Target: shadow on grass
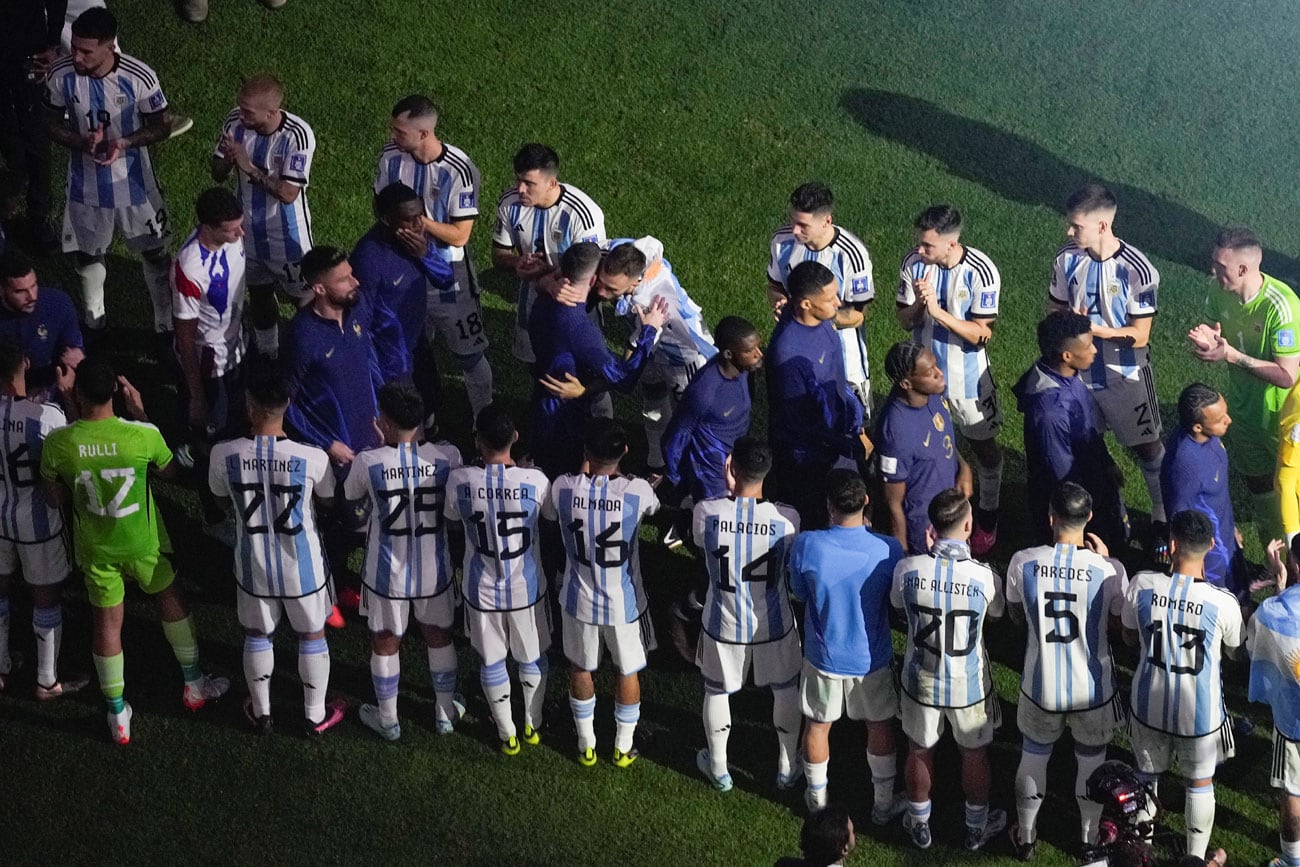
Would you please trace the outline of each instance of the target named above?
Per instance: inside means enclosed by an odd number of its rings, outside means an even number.
[[[1119,199],[1118,233],[1148,254],[1183,264],[1199,272],[1207,269],[1211,244],[1220,227],[1216,222],[1167,197],[1124,183],[1114,182],[1068,162],[1031,141],[980,120],[959,116],[923,99],[872,88],[851,88],[842,94],[840,106],[867,131],[938,159],[950,172],[1012,200],[1027,204],[1045,206],[1059,212],[1070,193],[1088,183],[1105,183]],[[1294,282],[1300,275],[1300,261],[1273,250],[1265,250],[1265,270]],[[1236,218],[1247,225],[1253,215],[1241,214]]]

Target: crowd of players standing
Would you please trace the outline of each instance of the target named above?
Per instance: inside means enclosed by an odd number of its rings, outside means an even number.
[[[10,683],[8,584],[19,572],[33,588],[37,699],[54,699],[89,682],[57,675],[66,512],[94,614],[93,657],[114,741],[130,741],[132,710],[124,697],[121,632],[125,580],[154,595],[193,709],[226,693],[229,680],[205,674],[148,480],[197,469],[208,531],[233,545],[250,726],[269,734],[273,634],[283,616],[297,635],[307,733],[320,735],[344,718],[345,703],[328,697],[327,624],[341,626],[328,563],[339,576],[351,538],[366,532],[358,607],[371,632],[374,703],[360,706],[360,721],[386,739],[398,739],[398,646],[413,616],[426,645],[439,733],[453,731],[463,712],[451,631],[459,608],[505,756],[540,742],[554,608],[558,610],[580,765],[597,763],[592,675],[607,649],[618,671],[612,762],[624,768],[638,759],[639,672],[655,642],[638,560],[641,522],[663,505],[682,515],[664,541],[696,547],[705,579],[675,610],[700,626],[695,654],[705,685],[700,773],[726,792],[730,696],[749,680],[772,689],[779,789],[804,784],[810,810],[826,806],[830,725],[843,714],[866,721],[876,825],[900,817],[917,847],[929,847],[933,748],[949,725],[961,750],[967,849],[980,849],[1007,826],[1006,812],[989,807],[989,745],[1000,718],[982,638],[986,620],[1007,612],[1028,631],[1017,722],[1024,738],[1011,846],[1030,859],[1052,746],[1069,725],[1075,741],[1082,847],[1105,842],[1099,809],[1082,795],[1126,717],[1139,772],[1152,785],[1174,762],[1186,779],[1187,850],[1204,857],[1214,817],[1213,769],[1234,751],[1220,683],[1220,652],[1252,642],[1251,696],[1274,704],[1274,784],[1284,789],[1281,864],[1300,865],[1300,637],[1291,540],[1300,528],[1300,399],[1287,403],[1300,361],[1300,302],[1288,286],[1260,272],[1261,245],[1247,229],[1226,230],[1214,241],[1211,316],[1187,336],[1197,358],[1232,365],[1226,396],[1198,382],[1181,392],[1178,430],[1166,442],[1147,352],[1161,278],[1150,260],[1112,232],[1118,203],[1102,186],[1083,187],[1065,203],[1069,242],[1057,252],[1037,360],[1011,391],[1024,418],[1029,512],[1040,546],[1013,553],[1004,581],[982,562],[997,544],[1003,460],[997,441],[1004,413],[987,359],[1002,290],[993,260],[962,241],[962,214],[941,204],[917,216],[917,245],[901,265],[896,316],[913,338],[888,350],[889,397],[873,416],[864,313],[876,290],[864,243],[834,221],[831,191],[809,182],[790,196],[790,223],[773,235],[767,287],[778,322],[765,354],[755,325],[730,315],[710,330],[654,238],[608,240],[600,206],[558,176],[559,156],[542,144],[523,145],[512,161],[516,183],[497,203],[492,262],[520,279],[513,353],[535,378],[526,445],[495,393],[469,240],[479,214],[480,172],[467,154],[438,138],[435,104],[416,95],[395,104],[373,187],[376,222],[351,252],[314,242],[306,194],[316,145],[309,123],[284,109],[285,87],[271,75],[249,77],[222,128],[209,169],[219,183],[195,201],[196,227],[176,253],[147,148],[174,133],[167,100],[151,67],[117,50],[114,16],[94,8],[73,23],[71,53],[43,71],[50,140],[70,150],[62,245],[73,256],[82,296],[82,325],[67,297],[39,286],[32,263],[13,249],[0,259],[0,384],[5,464],[0,513],[0,687]],[[147,419],[138,392],[106,362],[105,254],[115,234],[142,257],[161,359],[176,371],[190,437],[174,453]],[[1172,568],[1128,576],[1117,558],[1130,540],[1120,474],[1102,438],[1107,428],[1134,454],[1153,502],[1146,553]],[[1246,480],[1280,593],[1256,609],[1228,494],[1229,469]],[[441,338],[460,372],[474,417],[474,457],[432,437],[442,392],[432,347]],[[612,416],[612,394],[641,391],[648,481],[622,473],[630,435]],[[1126,712],[1106,638],[1111,618],[1141,651]],[[770,425],[765,442],[750,435],[751,374],[765,365]],[[602,327],[609,306],[626,325],[626,353],[610,353]],[[905,624],[908,644],[897,671],[889,635],[891,606]],[[516,728],[506,658],[515,659],[525,716]],[[898,718],[907,740],[904,789],[896,793]],[[463,532],[466,556],[454,581],[450,528]],[[870,530],[869,489],[891,535]],[[790,596],[803,604],[802,642]],[[281,301],[298,309],[282,324]]]

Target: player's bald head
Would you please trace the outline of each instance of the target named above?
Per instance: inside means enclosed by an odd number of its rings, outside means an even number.
[[[438,107],[429,97],[419,94],[414,94],[403,98],[396,103],[390,116],[395,120],[400,119],[420,128],[432,131],[436,126],[439,115]]]
[[[252,76],[244,82],[239,91],[238,96],[240,101],[255,101],[261,106],[268,109],[278,109],[283,103],[286,91],[282,82],[274,76],[268,73],[259,73]]]

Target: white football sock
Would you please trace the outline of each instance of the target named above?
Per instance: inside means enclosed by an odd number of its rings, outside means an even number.
[[[274,651],[271,639],[266,636],[252,636],[246,635],[244,640],[243,665],[245,680],[248,687],[254,716],[259,717],[270,715],[270,687],[274,666]]]
[[[1002,481],[1004,465],[1004,460],[1000,455],[997,463],[991,467],[986,467],[976,460],[975,467],[979,484],[979,505],[980,509],[991,512],[997,512],[1000,507],[1000,489]]]
[[[497,727],[499,739],[505,741],[517,734],[511,711],[511,689],[509,676],[504,660],[490,665],[484,665],[480,671],[480,681],[494,721]]]
[[[594,696],[587,699],[578,699],[570,695],[569,700],[571,710],[577,732],[578,748],[582,751],[596,748],[596,740],[594,730],[594,719],[596,700]]]
[[[96,260],[84,265],[78,264],[75,269],[80,282],[86,323],[90,328],[103,328],[105,323],[105,311],[104,290],[106,278],[106,265],[101,261]]]
[[[478,413],[485,407],[493,402],[493,372],[486,356],[481,356],[476,364],[464,371],[463,376],[468,398],[472,409],[472,418],[477,418]]]
[[[1188,854],[1204,859],[1206,854],[1215,816],[1216,803],[1213,783],[1202,787],[1187,787],[1185,805],[1186,845]]]
[[[773,721],[778,737],[778,774],[788,777],[796,759],[802,718],[797,687],[773,688]]]
[[[142,263],[145,282],[150,294],[156,333],[162,333],[173,329],[173,312],[172,293],[169,277],[172,261],[171,256],[160,262],[156,262],[145,259]]]
[[[33,627],[36,638],[37,684],[45,686],[53,686],[57,681],[57,659],[61,642],[63,623],[61,605],[57,605],[47,608],[33,608]]]
[[[543,656],[531,663],[519,663],[518,674],[524,701],[524,724],[538,730],[542,725],[543,707],[548,677],[549,664],[547,657]]]
[[[1096,770],[1106,759],[1106,751],[1103,746],[1094,752],[1083,753],[1076,750],[1077,773],[1075,795],[1080,810],[1081,824],[1081,841],[1089,846],[1098,842],[1099,826],[1103,809],[1101,804],[1086,797],[1087,781]]]
[[[807,782],[807,790],[811,804],[818,808],[824,807],[827,802],[828,778],[828,767],[829,761],[814,763],[804,760],[804,769]]]
[[[626,704],[616,703],[615,708],[616,733],[615,738],[615,749],[624,754],[632,750],[635,730],[639,721],[640,713],[640,702],[633,704]]]
[[[877,755],[868,753],[867,757],[874,789],[874,806],[887,809],[893,802],[895,781],[897,773],[897,758],[895,754]]]
[[[1017,770],[1015,782],[1017,820],[1019,827],[1019,842],[1023,844],[1031,843],[1036,840],[1036,821],[1046,793],[1047,771],[1050,755],[1050,745],[1037,745],[1041,747],[1047,746],[1048,752],[1026,749],[1022,748],[1021,760]]]
[[[299,639],[298,669],[302,684],[305,716],[311,723],[321,723],[325,717],[325,702],[330,672],[330,655],[325,638],[313,639]]]
[[[1160,444],[1156,455],[1149,460],[1139,458],[1138,462],[1152,502],[1151,521],[1156,522],[1166,523],[1166,515],[1160,483],[1160,474],[1165,452],[1164,445]]]
[[[729,696],[725,693],[711,691],[706,687],[703,705],[703,722],[712,765],[711,772],[716,778],[728,773],[727,762],[727,747],[732,723]]]
[[[391,727],[398,722],[397,713],[397,702],[400,680],[400,658],[399,654],[383,655],[372,652],[370,663],[371,676],[380,716],[380,721],[383,725]]]
[[[454,702],[456,696],[458,660],[454,646],[449,644],[443,647],[428,647],[426,654],[432,682],[435,691],[436,713],[436,720],[455,722],[456,713]]]

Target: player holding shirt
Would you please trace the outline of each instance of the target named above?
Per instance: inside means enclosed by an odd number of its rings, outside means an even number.
[[[129,744],[132,709],[125,701],[121,636],[126,577],[133,579],[146,594],[157,596],[163,631],[181,667],[185,683],[183,702],[192,711],[225,694],[229,680],[204,674],[198,663],[198,649],[193,622],[181,593],[174,583],[174,572],[166,555],[172,549],[147,483],[151,468],[163,479],[174,478],[173,456],[155,426],[148,424],[138,392],[124,378],[115,376],[109,362],[91,357],[77,367],[75,389],[79,420],[49,433],[42,450],[40,468],[44,497],[53,508],[71,503],[76,557],[84,576],[93,617],[92,651],[101,689],[107,704],[110,735],[117,744]],[[120,392],[133,422],[113,415],[113,393]]]
[[[1262,249],[1258,238],[1247,228],[1226,229],[1216,238],[1211,271],[1221,290],[1210,294],[1206,310],[1212,325],[1201,323],[1188,333],[1193,352],[1201,360],[1228,364],[1227,408],[1235,423],[1224,438],[1231,466],[1244,477],[1250,491],[1261,538],[1274,539],[1282,536],[1275,473],[1280,444],[1280,413],[1300,369],[1300,301],[1289,286],[1261,271]],[[1280,469],[1293,481],[1296,455],[1289,448]],[[1300,531],[1300,513],[1288,517],[1289,533]],[[1293,428],[1287,427],[1287,439],[1293,437]],[[1294,406],[1288,420],[1294,421]],[[1286,491],[1289,501],[1295,491]]]
[[[1159,555],[1164,545],[1166,512],[1160,490],[1160,472],[1163,459],[1162,425],[1147,348],[1156,311],[1160,275],[1145,254],[1115,236],[1113,227],[1118,201],[1109,189],[1092,183],[1074,192],[1065,203],[1068,243],[1057,252],[1049,292],[1050,310],[1071,310],[1089,316],[1097,352],[1094,362],[1080,373],[1083,382],[1093,392],[1106,423],[1121,444],[1132,450],[1140,467],[1152,502],[1152,549]]]
[[[940,491],[956,486],[969,494],[971,487],[971,470],[956,450],[954,424],[944,397],[945,379],[934,354],[920,343],[902,342],[892,346],[885,360],[886,373],[895,386],[879,418],[875,440],[893,534],[910,555],[927,553],[930,549],[928,506]]]
[[[725,465],[732,495],[698,502],[693,510],[694,537],[703,547],[709,580],[695,662],[704,678],[703,722],[708,747],[697,754],[697,765],[718,791],[727,792],[733,785],[727,764],[727,747],[732,725],[730,699],[751,677],[755,686],[772,688],[773,720],[779,743],[776,782],[778,789],[789,789],[803,773],[796,756],[800,725],[800,709],[797,689],[802,653],[789,594],[786,560],[799,528],[799,518],[793,508],[763,500],[763,480],[772,467],[773,453],[765,443],[750,437],[739,438]]]
[[[14,666],[9,651],[10,608],[9,589],[19,568],[33,595],[33,627],[36,637],[36,699],[47,700],[77,691],[90,683],[87,678],[58,679],[57,666],[63,623],[60,588],[70,572],[62,513],[48,504],[37,485],[43,444],[49,433],[66,425],[64,412],[54,404],[43,404],[26,398],[25,375],[28,364],[19,346],[6,339],[0,339],[0,463],[4,467],[0,474],[0,691],[6,689]]]
[[[1250,621],[1246,638],[1251,657],[1249,700],[1270,704],[1274,726],[1274,752],[1271,777],[1272,786],[1280,789],[1281,857],[1272,861],[1269,867],[1300,867],[1300,677],[1297,673],[1297,663],[1300,659],[1300,547],[1293,541],[1289,547],[1279,539],[1268,545],[1269,560],[1277,582],[1277,596],[1262,601]]]
[[[739,317],[729,316],[719,322],[714,334],[719,352],[695,374],[679,400],[664,437],[665,476],[672,485],[684,485],[696,503],[726,495],[728,488],[724,466],[736,442],[748,431],[752,404],[750,374],[762,366],[763,354],[758,333],[753,324]]]
[[[33,263],[14,248],[0,256],[0,336],[16,344],[27,358],[26,390],[32,397],[67,398],[56,387],[56,366],[73,369],[84,356],[82,335],[77,323],[77,314],[71,299],[59,290],[39,286]]]
[[[457,660],[450,633],[457,602],[451,588],[453,573],[443,509],[450,472],[463,464],[459,450],[447,442],[421,442],[425,407],[413,385],[389,382],[378,391],[379,423],[386,445],[357,454],[342,489],[347,502],[370,502],[361,610],[367,618],[372,640],[371,673],[377,704],[363,704],[358,712],[363,723],[388,741],[401,737],[397,713],[401,640],[413,616],[424,638],[436,702],[435,725],[440,735],[452,732],[464,709],[456,696]]]
[[[246,716],[257,735],[271,733],[270,683],[274,667],[272,636],[283,614],[298,637],[298,670],[302,682],[306,732],[310,737],[322,734],[344,718],[345,704],[340,698],[326,703],[331,661],[323,630],[333,605],[328,571],[323,557],[314,504],[326,505],[334,498],[335,480],[324,451],[286,438],[283,419],[290,399],[282,380],[268,373],[248,383],[246,409],[252,435],[219,443],[212,448],[208,478],[209,489],[235,511],[237,531],[235,551],[238,619],[245,632],[243,663],[250,696],[245,706]]]
[[[301,275],[301,259],[313,246],[310,211],[306,195],[316,143],[312,128],[301,118],[282,109],[286,88],[274,75],[258,74],[248,79],[237,93],[237,106],[228,114],[211,160],[211,177],[220,183],[236,170],[239,197],[243,206],[245,232],[249,249],[248,272],[251,322],[258,352],[273,359],[278,352],[278,308],[275,293],[277,287],[299,307],[311,299],[311,292]]]
[[[596,272],[602,298],[612,299],[617,312],[632,332],[639,330],[638,312],[652,306],[657,299],[662,299],[666,308],[666,318],[655,347],[640,380],[643,404],[642,414],[647,442],[647,466],[650,474],[662,474],[666,465],[661,442],[683,393],[693,377],[717,351],[713,337],[703,319],[701,308],[688,295],[664,255],[662,241],[647,236],[636,240],[622,239],[610,242],[611,249]],[[636,258],[617,256],[615,250],[630,243],[642,254],[640,269]]]
[[[906,256],[901,267],[897,299],[899,324],[913,332],[913,340],[931,349],[945,380],[944,394],[957,429],[969,442],[976,459],[979,487],[975,530],[971,539],[972,554],[983,558],[995,545],[1003,459],[996,437],[1003,424],[1002,410],[986,351],[998,313],[1001,286],[999,271],[985,254],[961,243],[962,215],[949,205],[936,205],[922,212],[914,223],[918,233],[916,248]]]
[[[564,649],[571,666],[569,700],[578,734],[579,763],[588,768],[597,764],[594,728],[595,694],[592,676],[599,665],[603,647],[607,648],[619,674],[616,688],[614,765],[626,769],[640,756],[632,743],[640,714],[640,685],[638,675],[656,642],[643,585],[637,535],[643,519],[657,512],[660,502],[646,480],[621,475],[618,464],[627,452],[627,432],[620,422],[603,418],[590,419],[584,438],[585,465],[582,473],[562,475],[553,483],[542,513],[549,520],[558,521],[566,558],[561,594]]]
[[[865,322],[865,307],[876,297],[870,257],[866,247],[858,237],[833,223],[833,196],[831,190],[821,183],[809,182],[795,189],[789,199],[789,225],[781,227],[773,234],[768,271],[768,296],[774,308],[780,309],[790,297],[789,280],[791,271],[802,262],[815,261],[829,269],[835,276],[841,303],[832,321],[841,341],[843,364],[847,381],[863,405],[866,417],[871,415],[871,393]]]
[[[1022,736],[1022,754],[1016,777],[1018,827],[1012,829],[1012,843],[1022,861],[1033,858],[1037,817],[1046,793],[1048,764],[1053,747],[1068,726],[1072,732],[1077,763],[1075,795],[1081,814],[1081,838],[1085,847],[1097,845],[1102,806],[1086,797],[1087,780],[1106,759],[1106,747],[1126,716],[1118,692],[1108,638],[1108,626],[1117,622],[1122,608],[1126,574],[1122,565],[1110,558],[1102,540],[1084,530],[1092,514],[1091,498],[1081,485],[1065,481],[1052,495],[1049,516],[1054,544],[1022,550],[1013,555],[1007,570],[1006,602],[1013,621],[1028,628],[1017,720]]]
[[[238,435],[244,428],[242,360],[244,351],[242,320],[246,270],[242,208],[233,194],[221,187],[204,191],[195,203],[198,226],[177,253],[172,273],[174,330],[177,354],[188,399],[187,419],[192,445],[184,446],[202,477],[207,475],[207,456],[213,442]],[[199,491],[205,514],[205,531],[219,535],[226,514],[203,487]],[[225,542],[233,544],[233,534]]]
[[[1172,512],[1195,509],[1207,516],[1214,527],[1215,546],[1205,556],[1206,581],[1231,592],[1244,602],[1249,594],[1246,566],[1239,543],[1229,485],[1229,458],[1221,440],[1233,422],[1223,395],[1203,383],[1192,383],[1183,390],[1178,400],[1179,428],[1168,440],[1161,478],[1165,502]]]
[[[976,851],[1001,832],[1007,822],[1004,810],[988,808],[991,773],[987,749],[1000,722],[1000,710],[982,637],[987,620],[1001,616],[1004,606],[993,571],[970,557],[968,541],[972,523],[971,507],[965,494],[955,488],[937,494],[928,509],[936,540],[930,554],[904,558],[894,570],[890,601],[906,618],[907,643],[901,674],[901,713],[903,729],[910,741],[906,770],[908,811],[903,823],[916,847],[927,849],[933,840],[930,828],[933,750],[949,723],[962,756],[962,781],[965,792],[966,850]]]
[[[480,292],[468,246],[475,221],[479,214],[480,171],[466,153],[436,137],[439,109],[424,95],[408,95],[393,107],[389,126],[393,138],[380,153],[374,186],[376,195],[393,183],[403,183],[416,191],[425,207],[418,228],[432,246],[430,252],[452,268],[451,281],[433,280],[428,292],[427,320],[421,324],[430,343],[439,334],[446,343],[463,375],[469,400],[474,415],[493,400],[493,374],[486,356],[488,341],[479,297]]]
[[[63,240],[64,252],[75,252],[75,266],[81,285],[87,327],[101,331],[105,326],[104,285],[106,274],[104,260],[115,231],[121,234],[127,246],[143,257],[145,282],[151,297],[156,332],[164,336],[172,327],[171,295],[168,280],[170,260],[165,247],[169,237],[167,215],[147,147],[169,137],[171,129],[167,100],[152,69],[134,57],[116,53],[117,20],[107,9],[93,7],[82,14],[72,25],[72,54],[54,63],[47,78],[48,133],[51,140],[70,149]],[[160,352],[170,354],[170,335],[159,339]]]
[[[530,340],[529,327],[537,279],[557,268],[561,254],[573,244],[581,242],[600,244],[606,240],[603,211],[590,197],[572,185],[559,183],[559,157],[553,149],[542,144],[528,143],[514,155],[513,164],[516,184],[500,197],[494,230],[492,258],[495,266],[514,272],[519,279],[514,356],[521,361],[531,363],[535,360]]]
[[[1196,509],[1174,513],[1170,522],[1172,575],[1142,571],[1131,578],[1122,614],[1126,642],[1140,650],[1132,684],[1130,737],[1139,775],[1155,791],[1161,773],[1166,772],[1175,756],[1188,783],[1185,804],[1187,853],[1204,859],[1216,812],[1213,779],[1216,766],[1235,753],[1232,729],[1223,700],[1220,659],[1223,647],[1231,651],[1243,643],[1243,624],[1239,604],[1231,594],[1205,581],[1204,558],[1214,543],[1212,523]]]
[[[520,741],[539,745],[551,633],[546,580],[541,564],[538,526],[550,485],[542,471],[515,466],[510,452],[519,435],[505,410],[494,404],[481,411],[475,421],[475,442],[484,466],[456,468],[449,476],[445,518],[463,523],[466,541],[462,578],[462,593],[465,603],[465,626],[472,645],[483,661],[479,677],[499,734],[501,752],[509,757],[520,754]],[[505,660],[508,654],[516,660],[524,702],[524,727],[519,738],[510,710],[510,682]]]
[[[768,354],[769,437],[776,456],[777,494],[798,510],[806,526],[814,522],[824,505],[823,481],[827,472],[840,461],[863,457],[863,403],[854,397],[845,376],[839,340],[831,323],[841,305],[837,279],[832,271],[817,262],[805,261],[793,268],[786,283],[791,300],[782,308],[781,319],[773,333]]]
[[[789,559],[790,588],[796,598],[805,603],[805,641],[801,683],[801,709],[806,722],[802,745],[803,770],[808,783],[804,801],[810,811],[826,806],[830,727],[846,709],[850,719],[867,721],[867,759],[874,788],[873,824],[885,825],[905,809],[902,799],[895,796],[896,761],[893,722],[898,710],[898,696],[891,667],[893,657],[888,610],[889,585],[896,564],[902,559],[902,550],[893,539],[870,532],[865,525],[866,485],[854,470],[836,469],[827,474],[824,485],[831,521],[828,529],[805,531],[796,538]]]

